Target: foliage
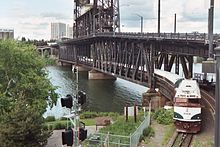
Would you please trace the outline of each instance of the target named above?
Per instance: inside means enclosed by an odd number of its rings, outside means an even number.
[[[157,110],[154,114],[153,117],[159,124],[162,124],[167,125],[173,123],[173,112],[174,114],[173,110],[167,110],[162,108],[162,109]]]
[[[86,111],[84,112],[80,115],[81,120],[82,119],[88,118],[103,117],[108,116],[115,120],[115,118],[116,120],[119,115],[119,113],[113,112],[98,112]]]
[[[163,138],[162,145],[166,145],[167,144],[169,140],[172,136],[175,130],[175,128],[173,124],[165,126],[165,133]]]
[[[107,133],[109,132],[110,134],[119,135],[129,136],[131,132],[132,134],[141,123],[142,121],[143,120],[138,117],[137,122],[138,123],[135,123],[133,117],[128,119],[128,122],[126,122],[124,117],[118,117],[117,121],[111,125],[105,127],[100,129],[100,132],[103,133]]]
[[[55,117],[56,116],[47,116],[45,119],[46,122],[51,122],[56,120]]]
[[[44,119],[42,116],[46,110],[48,105],[52,107],[56,102],[57,98],[57,94],[55,92],[55,88],[51,84],[44,70],[45,62],[38,54],[35,50],[34,46],[26,44],[21,42],[11,41],[0,41],[0,142],[1,146],[43,146],[47,143],[47,139],[50,135],[50,131],[45,131],[44,126]]]
[[[149,127],[144,129],[143,132],[143,136],[146,137],[152,137],[156,134],[155,133],[152,127],[150,125]]]
[[[67,120],[54,120],[56,121],[47,122],[45,125],[45,129],[52,130],[56,130],[63,129],[67,127]],[[84,122],[86,126],[90,126],[95,125],[95,120],[93,119],[81,119],[80,121]],[[68,121],[68,125],[71,125],[70,121]]]

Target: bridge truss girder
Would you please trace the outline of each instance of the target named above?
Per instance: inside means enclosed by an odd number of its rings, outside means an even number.
[[[193,66],[193,56],[197,55],[198,56],[206,57],[208,54],[208,50],[207,46],[201,45],[193,42],[173,41],[162,40],[148,39],[113,37],[103,36],[97,36],[95,37],[90,37],[83,39],[68,41],[61,47],[60,52],[60,60],[66,62],[74,63],[86,66],[93,68],[98,71],[113,75],[133,82],[148,86],[152,88],[156,86],[154,84],[155,79],[153,78],[154,68],[159,69],[165,70],[170,72],[173,66],[175,65],[174,69],[176,74],[180,74],[180,66],[182,66],[184,75],[187,79],[192,76]]]
[[[119,6],[119,0],[93,0],[92,4],[87,3],[83,3],[82,4],[83,0],[75,0],[74,2],[75,6],[74,11],[74,21],[73,28],[74,26],[73,33],[74,37],[78,38],[79,37],[86,36],[90,36],[89,35],[101,32],[111,32],[116,31],[116,29],[120,27],[119,21],[120,23]],[[89,7],[87,11],[85,11],[85,7]],[[85,12],[81,12],[84,10]]]

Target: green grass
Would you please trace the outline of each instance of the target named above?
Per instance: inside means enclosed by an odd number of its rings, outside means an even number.
[[[128,136],[135,131],[138,126],[140,125],[143,120],[142,118],[141,120],[139,116],[137,119],[137,123],[134,122],[134,118],[132,117],[131,116],[128,120],[128,122],[126,122],[124,116],[120,116],[122,117],[118,117],[117,121],[116,121],[111,125],[105,127],[101,129],[100,130],[101,133],[106,133],[110,132],[108,133],[118,135]]]
[[[173,124],[169,125],[167,125],[163,126],[167,129],[165,129],[164,139],[163,137],[162,145],[166,145],[167,144],[169,140],[172,136],[175,130],[175,128]]]

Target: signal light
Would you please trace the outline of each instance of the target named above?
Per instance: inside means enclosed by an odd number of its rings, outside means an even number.
[[[73,105],[73,100],[72,96],[68,94],[66,97],[67,98],[61,98],[61,103],[62,107],[64,107],[71,108]]]
[[[84,105],[82,104],[86,103],[86,93],[82,91],[79,91],[77,96],[78,100],[78,102],[80,105]]]
[[[80,141],[84,141],[87,137],[87,130],[85,130],[82,128],[80,128],[79,131],[79,139]]]
[[[67,144],[67,146],[72,146],[73,144],[73,130],[71,128],[67,128],[69,129],[65,130],[65,132],[62,132],[62,143],[63,145]]]

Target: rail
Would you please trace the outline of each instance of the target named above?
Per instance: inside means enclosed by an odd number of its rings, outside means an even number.
[[[200,89],[203,100],[208,104],[211,109],[211,110],[215,116],[215,99],[208,93],[204,90]]]
[[[168,147],[189,147],[191,143],[193,136],[193,134],[181,133],[178,133],[174,134],[174,137],[171,143],[171,144],[168,145]]]

